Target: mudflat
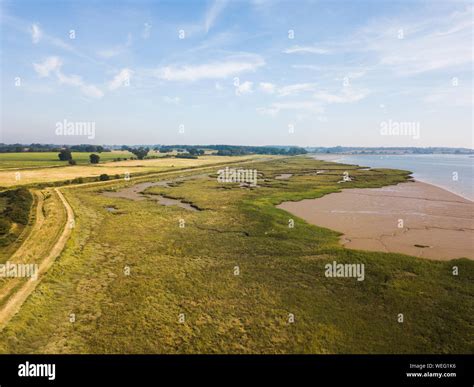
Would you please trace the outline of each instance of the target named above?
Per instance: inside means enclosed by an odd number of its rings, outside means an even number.
[[[438,187],[423,182],[406,182],[394,186],[372,189],[346,189],[341,192],[329,194],[321,198],[283,203],[277,206],[313,224],[343,233],[341,243],[347,248],[364,250],[402,253],[430,259],[445,260],[464,257],[474,260],[474,202]]]

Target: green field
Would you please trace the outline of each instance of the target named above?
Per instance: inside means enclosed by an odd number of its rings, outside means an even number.
[[[391,170],[359,170],[355,167],[322,162],[304,156],[243,164],[243,168],[256,168],[260,175],[257,188],[243,188],[234,183],[217,183],[216,168],[207,168],[205,177],[148,188],[147,193],[192,203],[200,211],[191,211],[175,206],[163,206],[152,200],[137,201],[103,196],[102,190],[116,191],[137,181],[62,188],[76,215],[76,224],[65,250],[21,309],[1,333],[0,352],[7,353],[474,353],[474,262],[466,259],[451,261],[432,261],[399,254],[357,251],[343,248],[338,242],[339,233],[311,225],[274,206],[284,201],[315,198],[340,189],[339,179],[347,169],[354,178],[345,187],[378,187],[405,181],[408,172]],[[324,265],[333,261],[347,263],[364,263],[366,269],[365,280],[360,282],[349,278],[326,278]],[[289,180],[279,180],[274,177],[285,172],[294,174]],[[452,276],[452,265],[459,266],[460,276]],[[405,315],[403,324],[396,321],[399,313]],[[181,174],[175,173],[159,178],[165,180]],[[295,219],[295,228],[289,228],[289,219]],[[317,175],[316,170],[327,171]]]
[[[19,153],[0,153],[0,170],[9,169],[18,169],[43,167],[64,166],[68,164],[66,161],[60,161],[58,157],[58,152],[23,152]],[[116,158],[129,158],[134,155],[127,151],[114,151],[112,152],[104,152],[100,153],[100,162],[107,162],[112,161]],[[85,152],[72,152],[73,159],[79,164],[89,164],[89,157],[91,153]]]

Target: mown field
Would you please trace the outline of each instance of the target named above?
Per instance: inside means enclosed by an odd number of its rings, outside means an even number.
[[[127,173],[131,175],[152,173],[175,169],[198,167],[204,165],[238,161],[239,160],[246,160],[254,158],[269,158],[270,156],[255,155],[249,156],[207,156],[201,156],[197,159],[171,158],[165,158],[161,157],[156,159],[132,160],[102,163],[93,165],[85,163],[72,166],[64,162],[59,166],[55,167],[47,166],[32,168],[21,166],[24,161],[12,161],[11,165],[18,169],[0,169],[0,189],[24,186],[26,185],[31,186],[45,183],[68,182],[80,177],[85,178],[97,178],[102,174],[106,174],[112,177],[118,175],[122,177]],[[81,157],[88,156],[88,153],[82,153]]]
[[[274,206],[284,201],[318,197],[345,187],[377,187],[405,181],[408,173],[394,170],[358,170],[354,167],[316,161],[305,156],[242,164],[243,168],[256,168],[260,175],[257,188],[243,188],[234,183],[218,183],[215,175],[218,168],[209,168],[206,177],[147,189],[148,194],[161,195],[191,203],[200,211],[191,211],[175,206],[163,206],[151,200],[136,201],[103,196],[102,190],[116,190],[135,183],[123,181],[97,185],[67,187],[62,190],[76,213],[76,224],[66,249],[19,312],[2,332],[0,352],[11,353],[474,353],[474,262],[464,259],[449,261],[431,261],[398,254],[345,250],[338,242],[339,233],[311,225]],[[360,282],[352,278],[326,278],[324,265],[335,261],[342,263],[365,263],[365,280]],[[339,184],[343,171],[348,171],[355,180]],[[274,179],[283,172],[294,174],[287,180]],[[459,276],[452,276],[453,265],[459,266]],[[400,312],[405,316],[403,324],[397,321]],[[296,222],[294,228],[289,227],[290,218]]]

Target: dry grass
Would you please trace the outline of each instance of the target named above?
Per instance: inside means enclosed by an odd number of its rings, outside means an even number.
[[[104,173],[112,176],[117,174],[122,175],[129,172],[131,175],[164,171],[168,170],[185,168],[196,167],[218,163],[231,162],[248,159],[269,157],[270,156],[253,155],[249,156],[230,157],[226,156],[203,156],[196,159],[182,159],[168,158],[141,160],[132,160],[109,163],[94,165],[80,165],[63,167],[28,169],[20,170],[0,171],[0,187],[10,188],[10,187],[43,183],[51,183],[60,181],[71,180],[80,177],[86,178],[91,177],[97,177]],[[20,180],[16,181],[16,172],[20,172]]]

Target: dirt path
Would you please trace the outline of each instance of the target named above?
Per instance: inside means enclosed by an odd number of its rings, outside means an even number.
[[[74,213],[71,207],[58,188],[53,189],[61,201],[66,211],[67,216],[64,228],[59,238],[53,246],[45,259],[43,259],[39,265],[38,274],[38,278],[35,280],[31,279],[27,280],[9,300],[5,304],[0,311],[0,329],[2,329],[8,322],[19,310],[24,302],[40,282],[43,276],[49,269],[51,267],[55,260],[61,253],[65,246],[73,227],[74,217]],[[15,256],[22,253],[22,251],[16,251]],[[42,215],[38,219],[41,224]]]

